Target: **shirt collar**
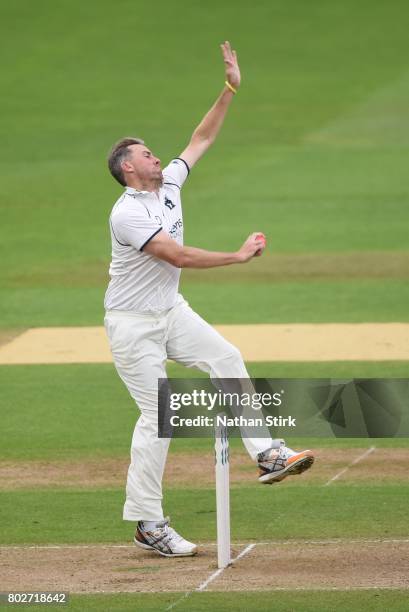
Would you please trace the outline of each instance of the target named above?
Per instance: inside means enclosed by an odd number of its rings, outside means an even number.
[[[127,186],[124,192],[134,197],[136,196],[145,195],[154,195],[154,192],[146,191],[141,191],[131,187]],[[159,197],[161,198],[163,194],[164,190],[163,186],[159,188]]]
[[[125,191],[127,194],[135,196],[136,195],[145,195],[150,193],[152,192],[144,191],[140,191],[134,188],[127,186],[129,187],[126,187]]]

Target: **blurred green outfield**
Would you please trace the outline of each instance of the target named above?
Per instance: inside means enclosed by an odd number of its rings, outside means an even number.
[[[221,89],[224,78],[218,43],[227,38],[238,51],[244,81],[216,145],[192,172],[184,190],[185,242],[210,249],[236,249],[251,230],[263,230],[269,238],[266,256],[236,270],[182,273],[182,291],[193,307],[213,323],[409,321],[409,283],[408,208],[409,72],[407,29],[409,6],[404,0],[312,1],[177,0],[152,4],[131,1],[17,0],[0,6],[1,40],[4,60],[0,106],[0,202],[2,226],[0,245],[0,326],[4,331],[39,325],[101,325],[110,249],[107,219],[113,203],[121,191],[106,171],[106,154],[112,143],[123,135],[140,135],[164,162],[181,153],[193,129]],[[1,412],[0,446],[2,459],[17,461],[126,456],[136,412],[112,366],[0,366]],[[274,502],[283,508],[304,506],[305,516],[283,516],[281,525],[270,519],[259,529],[239,510],[246,505],[254,515],[271,501],[271,488],[233,487],[233,538],[245,531],[255,539],[303,537],[407,537],[408,486],[403,481],[364,486],[340,483],[325,490],[304,480],[302,485],[274,490]],[[129,538],[130,528],[120,520],[123,489],[48,489],[1,492],[2,544],[49,542],[120,542]],[[209,610],[282,610],[407,610],[407,591],[378,591],[341,593],[196,594],[179,609]],[[214,539],[214,490],[175,488],[167,490],[167,508],[189,538]],[[407,376],[408,362],[385,363],[249,364],[255,376]],[[177,595],[140,594],[108,597],[74,598],[72,609],[164,609]],[[200,453],[211,441],[183,441],[171,449]],[[407,440],[376,440],[376,446],[407,447]],[[337,441],[335,446],[348,447],[369,445],[371,441]],[[181,375],[183,370],[171,366],[170,375]],[[321,511],[330,517],[322,530]],[[95,499],[104,511],[95,516]],[[350,521],[352,510],[360,520]]]
[[[107,216],[121,189],[106,172],[106,152],[114,141],[125,134],[141,135],[164,162],[182,151],[191,133],[222,87],[223,69],[218,43],[228,37],[238,50],[244,82],[216,145],[192,172],[184,190],[185,243],[212,249],[236,249],[249,232],[260,229],[267,233],[269,250],[263,259],[240,268],[241,277],[224,275],[204,284],[200,271],[183,275],[182,290],[192,305],[213,322],[336,321],[408,321],[408,159],[409,123],[407,116],[409,89],[406,18],[409,11],[406,1],[280,2],[259,0],[255,3],[177,0],[150,5],[127,0],[90,2],[18,0],[1,6],[2,42],[7,68],[2,72],[0,178],[0,203],[2,220],[0,326],[100,324],[110,251]],[[335,256],[327,273],[305,265],[302,255],[316,253],[323,264]],[[336,257],[350,253],[359,273],[339,269]],[[272,255],[288,254],[298,275],[289,274]]]

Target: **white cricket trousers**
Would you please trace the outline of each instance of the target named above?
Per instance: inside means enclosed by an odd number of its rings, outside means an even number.
[[[178,295],[176,305],[169,310],[156,314],[142,314],[120,311],[106,311],[105,324],[116,369],[139,408],[141,413],[134,430],[131,448],[131,461],[128,471],[123,519],[133,521],[158,521],[163,519],[162,500],[162,479],[170,440],[158,438],[158,378],[166,378],[166,360],[170,359],[189,367],[195,367],[206,372],[213,378],[247,378],[248,374],[239,351],[191,309],[182,296]],[[265,438],[242,438],[252,460],[256,459],[258,453],[272,447],[272,441],[267,427],[265,427]]]

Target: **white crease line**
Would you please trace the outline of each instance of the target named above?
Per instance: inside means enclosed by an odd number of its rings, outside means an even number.
[[[258,542],[257,545],[274,545],[278,546],[297,545],[320,545],[345,544],[345,545],[358,543],[365,544],[370,544],[374,543],[378,544],[399,543],[409,543],[409,538],[388,538],[384,539],[380,538],[358,539],[360,538],[352,539],[333,538],[335,539],[315,540],[296,540],[278,541]]]
[[[285,587],[251,588],[236,588],[233,590],[214,591],[220,593],[233,595],[236,593],[255,593],[277,591],[291,592],[296,591],[320,592],[331,591],[339,592],[348,591],[385,590],[400,590],[404,591],[409,590],[409,585],[366,585],[338,587],[323,587],[319,586],[293,587],[289,586]],[[160,591],[127,590],[122,588],[121,591],[100,590],[86,591],[70,591],[70,595],[83,595],[90,596],[98,594],[114,595],[125,594],[137,594],[141,593],[146,594],[158,594],[175,593],[174,590],[165,589]],[[176,603],[186,598],[192,592],[188,592],[179,600]],[[169,610],[173,608],[169,607],[164,610]],[[171,604],[173,607],[177,604]]]
[[[194,590],[196,592],[203,592],[208,586],[212,582],[220,576],[226,568],[219,568],[214,572],[203,582]],[[253,543],[248,545],[233,559],[228,567],[236,562],[243,557],[248,553],[258,544]],[[171,610],[177,606],[181,602],[189,597],[193,592],[194,591],[189,591],[165,609],[167,611]]]
[[[357,543],[367,544],[376,543],[380,544],[395,543],[409,543],[409,538],[369,538],[365,539],[361,538],[352,539],[332,538],[320,540],[274,540],[257,542],[256,546],[269,546],[273,545],[280,546],[303,545],[320,545],[343,544],[347,545]],[[25,550],[29,549],[36,550],[59,550],[72,549],[76,550],[89,549],[130,549],[138,551],[134,545],[115,545],[117,544],[107,545],[96,544],[94,545],[2,545],[0,547],[0,551],[6,552],[8,550]],[[216,542],[199,542],[198,546],[212,547],[216,546]],[[235,546],[245,545],[245,542],[234,542]],[[238,556],[235,561],[239,558]]]
[[[325,483],[324,486],[328,486],[330,484],[334,481],[338,479],[344,474],[353,466],[355,465],[375,451],[376,446],[373,446],[368,449],[361,455],[358,457],[347,466]]]
[[[304,587],[273,587],[266,589],[236,589],[228,591],[231,594],[242,591],[245,592],[259,592],[263,590],[267,592],[272,591],[312,591],[316,592],[327,591],[341,591],[370,590],[409,590],[409,586],[405,585],[387,585],[383,586],[371,585],[360,585],[358,586],[332,587],[312,587],[308,586]]]
[[[236,588],[228,591],[216,591],[220,593],[227,593],[232,594],[240,592],[257,592],[264,591],[268,592],[273,591],[320,591],[344,591],[367,590],[409,590],[409,586],[406,584],[404,585],[390,585],[382,586],[372,585],[364,586],[366,585],[338,587],[320,587],[322,586],[314,587],[309,586],[303,587],[269,587],[265,589],[250,589],[246,588],[240,589]]]
[[[22,550],[30,549],[41,550],[59,550],[72,549],[76,550],[89,549],[134,549],[135,551],[135,546],[131,544],[123,545],[115,545],[117,544],[105,545],[98,544],[92,545],[83,545],[78,545],[13,545],[6,545],[0,546],[0,550],[10,550],[12,549],[17,550],[21,549]]]

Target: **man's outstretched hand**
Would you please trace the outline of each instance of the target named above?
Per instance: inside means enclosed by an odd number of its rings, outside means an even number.
[[[240,85],[241,81],[241,77],[240,70],[238,63],[236,51],[231,49],[230,43],[226,41],[221,44],[221,48],[225,65],[225,73],[226,79],[233,87],[237,89]]]
[[[226,113],[233,99],[230,88],[225,86],[216,101],[193,132],[191,139],[188,145],[179,156],[187,163],[190,168],[199,160],[213,143],[217,136],[224,121]],[[225,79],[235,90],[240,86],[241,78],[236,52],[232,50],[229,42],[225,41],[221,46],[225,67]]]

